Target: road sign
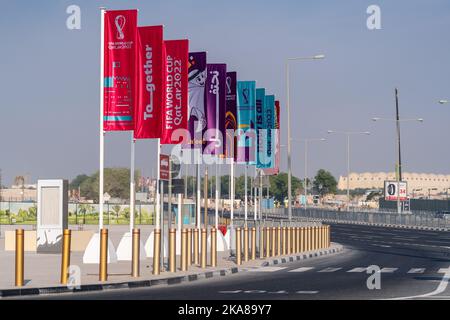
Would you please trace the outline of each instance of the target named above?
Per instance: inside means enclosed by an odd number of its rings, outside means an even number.
[[[399,196],[401,202],[402,201],[406,201],[407,199],[407,182],[387,181],[385,181],[385,200],[388,201],[397,201]]]
[[[174,156],[172,156],[170,157],[171,163],[171,178],[174,179],[178,179],[182,177],[180,177],[181,169],[181,164],[179,158]]]
[[[184,179],[172,179],[172,191],[171,189],[172,194],[184,194]],[[169,193],[169,184],[167,183],[168,184],[164,184],[164,193]]]
[[[170,160],[169,155],[160,154],[160,179],[168,181],[170,178]]]

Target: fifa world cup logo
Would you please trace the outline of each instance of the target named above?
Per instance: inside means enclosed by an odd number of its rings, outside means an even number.
[[[122,15],[118,15],[115,19],[115,23],[117,30],[117,39],[122,40],[124,39],[124,34],[123,30],[126,23],[126,18]]]

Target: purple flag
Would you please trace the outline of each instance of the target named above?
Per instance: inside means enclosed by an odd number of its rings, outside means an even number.
[[[224,140],[225,146],[224,145],[225,155],[228,158],[233,158],[236,160],[237,155],[236,150],[237,141],[235,137],[235,132],[238,128],[237,117],[237,72],[227,72],[226,83],[226,106],[225,123],[226,139]]]
[[[206,95],[206,129],[204,136],[206,143],[203,153],[206,154],[219,156],[224,154],[223,143],[225,135],[225,124],[226,102],[226,64],[207,64]]]
[[[195,52],[193,53],[189,53],[188,78],[189,105],[189,119],[188,126],[191,140],[189,144],[184,146],[188,148],[198,148],[204,144],[203,137],[203,132],[206,128],[206,114],[205,109],[206,93],[205,88],[207,73],[206,75],[207,59],[206,52]]]

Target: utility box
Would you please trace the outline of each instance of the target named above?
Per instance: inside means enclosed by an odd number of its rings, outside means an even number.
[[[37,247],[36,249],[37,253],[61,253],[63,230],[68,228],[68,180],[61,180],[38,180],[37,209],[37,222],[36,235]]]

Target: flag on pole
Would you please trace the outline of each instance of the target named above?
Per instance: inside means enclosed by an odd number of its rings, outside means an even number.
[[[160,138],[162,129],[162,111],[165,105],[165,58],[163,48],[164,44],[163,39],[163,26],[147,26],[138,28],[136,68],[136,101],[134,115],[134,139],[145,139]]]
[[[162,117],[162,135],[161,144],[176,144],[180,143],[186,138],[188,111],[188,40],[173,40],[164,42],[166,54],[166,79],[165,102]]]
[[[281,141],[280,130],[280,103],[277,99],[277,101],[275,101],[275,150],[275,164],[273,168],[268,169],[264,169],[265,176],[266,175],[276,175],[279,173],[280,161],[280,145]]]
[[[126,131],[134,129],[133,118],[134,107],[135,101],[134,96],[135,82],[135,68],[137,28],[137,10],[114,10],[105,12],[104,23],[104,76],[103,80],[104,84],[103,123],[104,131]]]
[[[255,127],[255,119],[256,111],[255,113],[256,97],[256,81],[237,81],[238,101],[238,105],[237,110],[238,118],[237,161],[239,163],[244,163],[252,165],[256,164],[256,135],[254,131]]]
[[[204,137],[206,141],[206,145],[203,151],[203,154],[210,155],[214,155],[218,156],[224,153],[223,145],[225,126],[226,100],[226,94],[225,90],[226,86],[226,64],[207,64],[206,95],[206,121],[207,123]]]
[[[235,133],[238,128],[237,125],[237,72],[227,72],[226,83],[226,104],[225,125],[225,129],[226,139],[224,140],[225,146],[224,145],[225,155],[228,158],[233,158],[236,160],[237,153],[236,152],[236,144]]]
[[[203,136],[203,132],[206,127],[206,113],[205,109],[206,93],[205,89],[207,74],[206,75],[207,59],[206,52],[194,52],[189,54],[188,77],[188,83],[189,101],[188,105],[189,109],[189,120],[188,124],[190,137],[189,142],[182,147],[186,148],[199,148],[204,145]]]
[[[263,126],[266,131],[266,140],[265,138],[266,146],[266,160],[264,164],[264,168],[273,168],[275,164],[275,151],[274,145],[275,139],[274,135],[275,121],[275,95],[269,95],[265,97],[263,122],[264,124]]]
[[[255,128],[257,139],[256,148],[257,168],[264,168],[264,163],[265,159],[266,149],[265,139],[266,137],[264,129],[264,114],[265,92],[265,88],[257,88],[256,91],[256,107],[255,111],[256,113],[255,120],[256,118],[255,124]]]

